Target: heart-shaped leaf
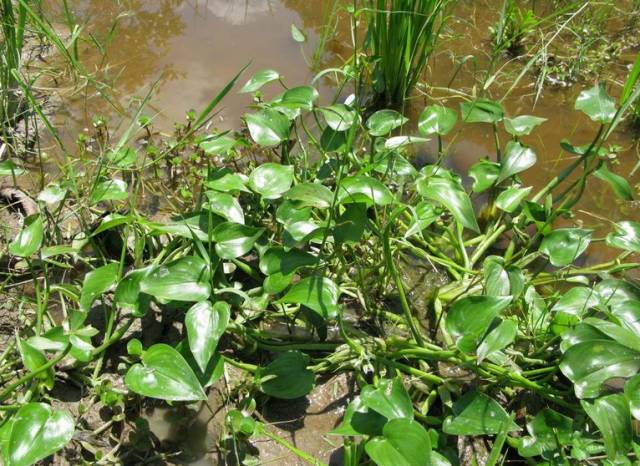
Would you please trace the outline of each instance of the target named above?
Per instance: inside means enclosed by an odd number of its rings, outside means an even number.
[[[367,121],[366,125],[369,131],[372,136],[385,136],[395,129],[403,125],[409,120],[397,111],[393,110],[381,110],[374,113]]]
[[[333,192],[325,186],[317,183],[304,183],[293,186],[284,196],[285,198],[290,200],[299,201],[301,207],[315,207],[321,209],[325,209],[331,206],[333,199]]]
[[[542,455],[548,452],[556,452],[571,442],[571,438],[574,432],[573,420],[549,408],[545,408],[537,414],[531,421],[527,423],[527,430],[531,436],[521,438],[518,448],[519,455],[527,458]]]
[[[436,176],[422,177],[417,181],[417,188],[419,193],[424,197],[440,203],[446,207],[457,221],[466,228],[479,233],[480,229],[476,220],[472,205],[469,197],[460,184],[460,183],[448,177]]]
[[[172,347],[165,344],[155,344],[142,354],[142,363],[133,365],[128,371],[125,377],[125,383],[130,390],[143,396],[171,401],[189,401],[206,400],[206,395],[203,390],[198,379],[181,354]]]
[[[363,403],[360,397],[356,397],[347,407],[341,423],[338,427],[329,432],[334,435],[351,436],[366,435],[378,435],[382,434],[383,427],[389,421],[385,417],[372,410],[368,409]]]
[[[300,304],[314,311],[322,317],[326,319],[331,319],[336,317],[339,311],[338,300],[340,292],[338,287],[333,281],[326,277],[314,275],[303,279],[293,285],[280,302],[287,303]]]
[[[594,172],[594,176],[608,183],[617,197],[623,200],[633,200],[633,191],[628,181],[623,177],[608,170],[607,166],[604,164]]]
[[[178,301],[197,302],[207,300],[212,292],[210,282],[211,272],[209,266],[203,259],[195,256],[187,256],[164,265],[159,266],[154,269],[140,281],[140,290],[160,300],[169,301]]]
[[[315,382],[315,376],[313,372],[307,368],[310,362],[309,356],[298,351],[288,351],[281,354],[272,362],[268,366],[260,368],[256,374],[262,392],[273,397],[283,399],[292,399],[299,398],[306,395],[313,389]]]
[[[100,267],[90,272],[85,275],[79,302],[81,311],[87,312],[90,310],[93,303],[96,299],[115,285],[118,281],[119,267],[119,263],[111,263]]]
[[[501,105],[497,102],[486,99],[480,99],[470,102],[465,102],[461,104],[462,120],[467,123],[489,123],[494,124],[502,120],[504,116],[504,110]]]
[[[453,410],[454,415],[446,418],[443,424],[443,431],[450,435],[478,435],[497,434],[503,432],[511,432],[520,430],[500,404],[483,393],[473,391],[464,395],[461,399],[454,403]]]
[[[289,135],[290,122],[287,116],[276,110],[268,108],[264,108],[256,113],[245,115],[245,120],[251,136],[254,141],[260,146],[269,147],[276,146],[286,140]]]
[[[224,333],[228,324],[230,316],[230,307],[225,301],[219,301],[214,304],[208,301],[203,301],[192,306],[186,314],[185,318],[189,347],[194,358],[203,374],[215,352],[219,339]]]
[[[551,264],[557,267],[563,267],[572,264],[587,248],[591,242],[592,230],[574,228],[554,229],[550,234],[546,235],[542,241],[539,250],[548,256]]]
[[[616,113],[616,106],[614,101],[608,94],[603,85],[596,85],[590,89],[581,92],[578,97],[575,104],[575,109],[583,112],[593,120],[602,124],[610,123],[613,119]]]
[[[425,136],[429,136],[435,134],[442,136],[447,135],[454,128],[457,121],[457,113],[453,110],[447,107],[440,105],[432,105],[425,108],[420,116],[418,123],[418,128],[421,134]]]
[[[483,159],[473,165],[469,170],[469,175],[474,181],[472,186],[472,190],[477,193],[483,192],[494,185],[500,173],[500,165],[485,159]]]
[[[225,155],[230,151],[238,144],[238,140],[230,136],[223,134],[208,137],[203,141],[199,145],[202,150],[208,155]]]
[[[286,90],[280,97],[276,99],[272,105],[280,111],[288,115],[291,120],[301,115],[301,111],[313,111],[314,103],[319,97],[318,91],[313,86],[299,86]]]
[[[216,242],[215,247],[216,252],[222,259],[234,259],[244,255],[251,250],[257,240],[264,232],[264,228],[256,228],[243,225],[237,223],[225,222],[217,226],[212,233],[212,239]]]
[[[531,191],[533,187],[522,188],[518,186],[513,186],[501,192],[496,199],[496,207],[508,213],[512,213],[520,207]]]
[[[413,419],[414,415],[412,402],[400,378],[396,378],[392,380],[388,379],[380,380],[377,386],[367,385],[361,390],[360,398],[364,406],[375,411],[390,420],[395,419]]]
[[[475,351],[490,325],[499,314],[503,310],[508,306],[511,301],[511,296],[469,296],[455,302],[449,309],[446,319],[446,326],[447,330],[455,340],[457,345],[462,351],[469,352]]]
[[[129,197],[127,182],[117,178],[113,178],[99,182],[94,187],[91,193],[90,199],[92,204],[96,204],[100,202],[107,201],[123,200]]]
[[[478,347],[476,352],[478,357],[478,362],[481,362],[495,353],[502,350],[515,341],[518,328],[517,323],[512,320],[504,320],[489,332]]]
[[[431,464],[431,439],[427,431],[416,421],[404,419],[394,419],[386,424],[383,429],[383,436],[371,439],[365,445],[365,450],[368,456],[374,461],[377,466],[423,466]]]
[[[290,189],[293,182],[294,172],[294,166],[282,165],[275,163],[265,163],[252,171],[249,178],[249,187],[255,192],[259,194],[266,199],[277,199]]]
[[[510,134],[516,137],[528,135],[538,126],[547,121],[547,119],[533,116],[522,115],[514,118],[504,118],[504,124],[505,130]]]
[[[632,449],[633,439],[633,432],[631,415],[628,402],[624,395],[620,394],[615,394],[599,398],[592,403],[582,401],[581,404],[584,410],[597,426],[603,438],[607,455],[612,460],[621,456],[626,456],[628,452]]]
[[[29,466],[55,453],[71,441],[75,430],[75,423],[72,416],[65,411],[52,409],[49,405],[42,403],[27,403],[21,407],[10,421],[10,431],[8,441],[5,447],[6,454],[5,458],[7,466]]]
[[[240,91],[240,93],[250,93],[254,92],[258,90],[263,86],[268,83],[280,79],[280,75],[277,71],[266,69],[268,70],[262,70],[256,73],[252,78],[248,80]]]
[[[530,148],[523,145],[516,141],[510,141],[507,145],[501,165],[501,170],[497,182],[500,182],[535,165],[537,158],[535,152]]]
[[[324,107],[320,109],[324,117],[327,124],[332,130],[340,132],[345,131],[352,127],[354,123],[359,123],[359,116],[357,112],[344,104],[336,104],[328,107]]]
[[[287,251],[283,248],[274,247],[266,251],[261,257],[259,266],[261,271],[268,276],[264,283],[265,292],[272,294],[278,293],[284,290],[291,282],[295,273],[300,268],[317,264],[318,258],[306,252],[296,249],[292,249]]]
[[[23,227],[16,237],[8,246],[8,250],[12,255],[20,257],[29,257],[36,253],[40,248],[42,244],[44,235],[44,230],[42,217],[38,214],[29,216],[25,219]]]
[[[227,168],[223,168],[210,173],[208,179],[204,183],[207,188],[222,192],[251,192],[245,185],[247,181],[247,177],[243,175],[233,172]]]
[[[340,184],[338,194],[338,202],[343,204],[350,203],[359,203],[383,205],[387,205],[393,203],[394,199],[393,195],[390,191],[383,183],[376,179],[365,175],[357,175],[355,176],[345,177]]]

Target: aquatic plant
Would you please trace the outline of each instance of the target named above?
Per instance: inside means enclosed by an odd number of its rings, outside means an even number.
[[[367,20],[367,37],[365,46],[370,50],[373,63],[373,88],[381,105],[399,107],[410,94],[424,74],[429,58],[434,50],[446,17],[446,9],[451,0],[366,0],[364,12]]]
[[[495,51],[502,53],[506,52],[515,56],[521,52],[524,40],[539,25],[539,21],[532,10],[523,8],[519,6],[517,0],[504,0],[499,19],[495,27],[491,28]]]

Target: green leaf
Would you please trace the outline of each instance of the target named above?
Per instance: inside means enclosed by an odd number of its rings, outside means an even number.
[[[495,400],[480,392],[473,391],[466,394],[453,405],[453,415],[446,418],[443,424],[443,431],[450,435],[478,435],[497,434],[504,431],[510,432],[522,430],[511,419],[507,412]]]
[[[277,199],[290,189],[293,182],[294,172],[294,167],[289,165],[282,165],[275,163],[265,163],[253,170],[249,178],[249,187],[255,192],[259,194],[266,199]]]
[[[501,165],[501,170],[497,181],[500,182],[535,165],[537,158],[535,152],[531,149],[515,141],[511,141],[507,144]]]
[[[38,251],[42,245],[44,234],[44,230],[42,217],[38,214],[35,214],[25,218],[23,227],[16,237],[8,246],[9,253],[18,257],[30,257]]]
[[[347,140],[345,132],[338,132],[334,130],[327,126],[324,130],[321,136],[320,143],[323,151],[327,153],[334,152],[344,152],[347,148]]]
[[[427,431],[416,421],[404,419],[394,419],[386,424],[383,429],[383,436],[371,439],[365,445],[365,451],[377,466],[423,466],[431,464],[431,439]]]
[[[292,24],[291,27],[291,33],[292,37],[295,41],[299,43],[303,43],[306,41],[306,37],[304,33],[294,24]]]
[[[596,85],[590,89],[581,92],[578,97],[575,104],[575,109],[583,112],[593,120],[602,124],[606,124],[612,122],[616,112],[616,106],[614,101],[607,93],[603,85]]]
[[[49,405],[42,403],[27,403],[20,408],[9,422],[11,423],[8,441],[5,447],[7,466],[29,466],[55,453],[71,441],[75,430],[75,423],[73,417],[65,411],[52,409]]]
[[[403,237],[408,238],[424,230],[425,229],[439,218],[441,214],[440,210],[435,208],[431,202],[425,201],[420,201],[412,210],[413,221]]]
[[[269,147],[276,146],[286,140],[289,136],[290,123],[288,117],[276,110],[268,108],[264,108],[256,113],[245,115],[245,120],[251,136],[254,141],[260,146]]]
[[[376,179],[364,175],[348,176],[342,180],[338,189],[338,202],[342,204],[353,203],[364,203],[368,205],[375,204],[384,206],[393,203],[394,199],[393,195],[390,191],[383,183]]]
[[[20,176],[26,173],[25,169],[17,165],[11,160],[0,161],[0,176]]]
[[[541,243],[539,250],[548,256],[551,264],[557,267],[563,267],[572,264],[587,248],[591,242],[592,230],[573,228],[555,229],[549,234],[545,236]]]
[[[417,180],[417,191],[424,197],[440,203],[446,207],[454,217],[458,223],[471,230],[479,233],[480,229],[476,220],[472,205],[469,197],[462,187],[459,182],[447,177],[436,176],[426,177],[423,176]]]
[[[532,189],[532,187],[520,188],[518,185],[507,189],[501,192],[496,199],[496,207],[506,212],[511,213],[517,210],[528,196]]]
[[[243,225],[236,223],[226,222],[215,227],[212,233],[212,239],[216,242],[215,247],[216,252],[222,259],[234,259],[244,255],[251,250],[258,239],[264,232],[264,228],[256,228]]]
[[[412,136],[397,136],[389,138],[385,142],[385,149],[392,151],[408,146],[412,144],[417,144],[424,143],[429,141],[429,139]]]
[[[579,287],[574,287],[565,292],[551,309],[552,312],[561,312],[575,316],[582,316],[586,311],[599,305],[600,301],[600,297],[596,291],[588,287],[578,286]]]
[[[206,400],[206,396],[197,377],[182,355],[172,347],[165,344],[155,344],[142,354],[142,364],[135,364],[128,371],[125,377],[125,383],[131,391],[143,396],[171,401],[189,401]]]
[[[190,350],[201,371],[204,373],[215,352],[219,340],[224,333],[228,324],[230,317],[230,307],[225,301],[219,301],[214,304],[208,301],[203,301],[192,306],[187,312],[185,318],[185,323]]]
[[[230,194],[222,192],[209,191],[206,193],[207,201],[202,207],[206,209],[226,219],[226,220],[240,224],[244,224],[245,220],[243,210],[238,200]]]
[[[432,105],[425,108],[419,118],[418,125],[419,132],[425,136],[429,136],[435,134],[442,136],[448,135],[453,128],[454,128],[457,121],[457,113],[452,109],[439,105]]]
[[[280,79],[280,76],[278,72],[273,70],[261,70],[254,75],[243,87],[240,91],[240,93],[252,93],[258,90],[263,86],[268,83]]]
[[[488,296],[509,296],[511,288],[509,281],[509,276],[504,266],[504,259],[497,256],[489,256],[485,258],[482,266],[485,283],[485,294]]]
[[[362,388],[360,398],[364,406],[380,414],[389,420],[396,419],[406,419],[411,420],[414,416],[412,402],[400,378],[397,377],[392,380],[388,379],[383,379],[379,381],[378,386],[368,385]]]
[[[527,425],[527,430],[531,436],[524,437],[519,441],[518,450],[519,455],[527,458],[542,455],[549,452],[555,452],[570,444],[574,433],[573,420],[549,408],[543,408]]]
[[[334,237],[338,245],[347,244],[354,244],[360,241],[365,231],[367,223],[367,205],[363,203],[351,203],[346,205],[344,212],[338,218],[334,227],[333,232]]]
[[[347,436],[370,435],[377,435],[381,434],[384,426],[388,421],[385,417],[372,410],[368,409],[363,403],[359,396],[348,405],[340,425],[329,433],[329,434]]]
[[[135,164],[137,158],[137,154],[135,150],[131,148],[125,147],[121,147],[116,151],[109,152],[107,157],[112,164],[119,168],[128,168]]]
[[[472,188],[473,192],[480,193],[485,191],[489,188],[494,185],[500,173],[500,165],[485,159],[483,159],[473,165],[469,170],[469,175],[474,181]]]
[[[247,178],[246,176],[233,172],[227,168],[222,168],[210,173],[208,180],[203,183],[207,188],[222,192],[251,192],[245,185]]]
[[[62,187],[58,184],[52,183],[39,193],[37,197],[38,200],[45,203],[49,205],[54,205],[62,201],[65,197],[68,191],[67,189]]]
[[[366,125],[369,131],[372,136],[386,136],[394,130],[409,121],[408,119],[398,112],[394,110],[381,110],[374,113],[367,121]]]
[[[90,199],[92,204],[96,204],[100,202],[107,201],[123,200],[128,198],[129,196],[127,183],[120,179],[115,178],[102,181],[96,184],[91,193]]]
[[[547,121],[547,119],[533,116],[528,116],[524,115],[513,118],[504,118],[504,126],[506,131],[513,136],[517,137],[531,134],[532,130]]]
[[[305,85],[292,88],[285,91],[276,103],[277,108],[285,113],[292,112],[290,116],[294,115],[297,117],[300,110],[310,111],[313,110],[314,103],[319,97],[318,91],[312,86]]]
[[[284,196],[285,198],[290,200],[299,201],[301,207],[315,207],[321,209],[325,209],[331,206],[333,201],[333,192],[325,186],[317,183],[304,183],[293,186]]]
[[[128,273],[117,285],[114,296],[114,300],[118,307],[122,309],[129,310],[134,316],[139,317],[145,315],[149,307],[151,298],[148,294],[141,293],[140,284],[141,280],[152,270],[151,266],[143,269],[134,270]]]
[[[283,248],[277,247],[273,247],[264,252],[260,260],[259,267],[262,272],[268,276],[264,283],[264,288],[267,293],[274,294],[281,292],[290,284],[296,272],[301,268],[315,265],[318,261],[317,257],[298,249],[292,249],[288,251]]]
[[[623,177],[608,170],[607,166],[604,164],[593,173],[595,177],[604,181],[607,182],[614,192],[617,197],[623,200],[633,200],[633,191],[627,180]]]
[[[176,301],[197,302],[207,300],[211,293],[211,272],[207,263],[201,258],[194,256],[186,256],[172,262],[156,267],[140,281],[140,290],[160,300],[167,301]]]
[[[115,285],[118,281],[119,269],[119,263],[111,263],[93,270],[85,275],[79,301],[80,309],[85,312],[90,311],[91,307],[96,299]]]
[[[34,372],[47,363],[48,359],[42,351],[32,346],[30,343],[17,338],[16,340],[18,348],[24,367],[31,372]],[[50,390],[54,385],[55,372],[53,368],[49,368],[48,370],[41,371],[36,377],[44,383]]]
[[[627,398],[629,402],[629,407],[631,413],[635,419],[640,420],[640,375],[637,375],[627,380],[624,387],[624,393]]]
[[[597,426],[603,438],[607,455],[610,459],[614,459],[619,456],[626,456],[632,448],[633,438],[632,421],[628,403],[623,394],[616,394],[599,398],[590,403],[582,400],[581,405],[587,414]]]
[[[199,147],[208,155],[226,155],[230,151],[238,144],[238,140],[230,136],[223,134],[214,135],[205,139],[204,141],[200,142]]]
[[[268,366],[259,368],[255,376],[259,382],[261,391],[270,396],[281,399],[295,399],[306,395],[313,389],[315,382],[315,377],[313,372],[307,368],[310,362],[309,356],[298,351],[288,351],[281,354],[272,362]]]
[[[496,327],[489,332],[477,349],[478,363],[480,363],[485,359],[495,353],[505,348],[516,340],[518,327],[517,323],[512,320],[504,320]]]
[[[359,123],[359,116],[356,111],[343,104],[336,104],[332,106],[320,108],[327,124],[332,130],[340,132],[345,131],[352,127],[354,123]]]
[[[455,340],[457,347],[463,351],[469,353],[475,351],[484,335],[495,318],[511,303],[511,296],[494,297],[490,296],[470,296],[457,301],[450,307],[446,317],[446,326],[447,330]]]
[[[314,311],[322,317],[326,319],[332,319],[336,317],[339,311],[338,300],[340,292],[338,287],[331,279],[324,277],[315,275],[303,279],[293,285],[283,298],[278,302],[296,304],[300,304]]]
[[[622,221],[615,225],[615,231],[608,234],[606,238],[606,244],[611,247],[627,251],[640,252],[640,222]]]
[[[465,102],[461,104],[461,108],[462,118],[465,123],[489,123],[494,124],[502,120],[504,116],[504,110],[501,105],[497,102],[486,99],[480,99],[470,102]]]
[[[605,382],[610,379],[618,377],[630,377],[636,374],[640,369],[640,354],[624,345],[609,338],[604,334],[598,331],[592,326],[581,324],[563,335],[563,339],[567,342],[580,338],[576,344],[571,344],[564,354],[559,367],[565,376],[574,383],[574,390],[578,398],[592,398],[599,395]],[[585,328],[590,329],[588,334],[584,333]]]

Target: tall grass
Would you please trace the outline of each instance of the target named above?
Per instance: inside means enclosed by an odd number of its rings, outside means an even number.
[[[379,103],[382,98],[385,105],[400,106],[422,77],[430,56],[434,50],[445,19],[445,8],[452,0],[367,0],[367,16],[368,26],[367,43],[375,59],[374,76],[374,89],[377,94]]]

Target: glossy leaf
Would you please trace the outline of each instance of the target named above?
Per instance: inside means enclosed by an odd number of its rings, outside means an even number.
[[[8,441],[5,447],[7,466],[29,466],[55,453],[71,441],[75,430],[75,423],[73,417],[66,411],[52,409],[48,404],[31,402],[24,405],[18,410],[13,418],[9,421],[11,425]]]
[[[516,137],[532,134],[533,129],[547,121],[547,119],[533,116],[523,115],[513,118],[504,118],[504,124],[505,130],[510,134]]]
[[[48,186],[38,194],[37,199],[49,205],[54,205],[60,202],[64,199],[67,194],[68,190],[62,187],[57,183],[53,183]]]
[[[261,391],[268,395],[282,399],[295,399],[306,395],[313,389],[315,382],[315,376],[313,372],[307,368],[310,362],[309,356],[298,351],[288,351],[279,355],[275,360],[265,367],[261,367],[255,375],[259,381]]]
[[[406,123],[409,120],[401,114],[394,110],[381,110],[374,113],[367,121],[366,125],[369,131],[372,136],[386,136],[392,131]]]
[[[287,251],[284,248],[274,247],[266,251],[261,257],[259,266],[262,273],[268,276],[264,283],[265,291],[271,294],[279,293],[285,289],[291,282],[295,273],[301,268],[317,264],[318,258],[308,253],[298,249],[294,249]]]
[[[253,170],[249,178],[249,187],[255,192],[259,194],[266,199],[277,199],[290,189],[293,182],[294,171],[294,167],[289,165],[282,165],[275,163],[265,163]]]
[[[448,135],[455,126],[457,121],[457,113],[453,110],[447,107],[440,105],[432,105],[425,108],[421,114],[418,121],[418,128],[421,134],[428,136],[435,134],[442,136]]]
[[[640,253],[640,222],[622,221],[615,225],[615,231],[608,234],[606,238],[606,244],[611,247],[633,252]]]
[[[268,83],[280,79],[280,76],[278,72],[273,70],[261,70],[254,75],[243,87],[240,91],[240,93],[250,93],[254,92],[258,90],[263,86]]]
[[[330,432],[329,434],[347,436],[370,435],[378,435],[382,434],[383,427],[389,421],[385,417],[372,410],[368,409],[363,403],[358,395],[347,407],[340,425]]]
[[[339,311],[338,300],[340,292],[338,287],[331,279],[324,277],[315,275],[303,279],[296,283],[291,288],[280,301],[284,303],[300,304],[314,311],[322,317],[326,319],[331,319],[336,317]]]
[[[230,317],[230,307],[225,301],[219,301],[214,304],[208,301],[203,301],[192,306],[187,312],[185,318],[189,347],[194,358],[202,372],[205,372],[208,365],[215,352],[219,340],[224,333],[228,324]]]
[[[303,43],[306,41],[306,37],[304,33],[294,24],[292,24],[291,27],[291,33],[292,37],[295,41],[299,43]]]
[[[496,207],[506,212],[511,213],[517,210],[528,196],[532,189],[532,187],[521,188],[516,186],[507,189],[501,192],[496,199]]]
[[[224,259],[234,259],[244,255],[250,251],[258,239],[264,232],[264,228],[256,228],[243,225],[236,223],[226,222],[215,227],[212,233],[212,238],[215,242],[215,249],[217,254]]]
[[[480,193],[485,191],[489,188],[494,185],[500,173],[500,165],[485,159],[483,159],[473,165],[469,170],[469,175],[474,181],[472,188],[473,192]]]
[[[515,341],[517,334],[517,323],[512,320],[504,320],[489,332],[477,349],[478,362],[481,362],[488,357],[497,352],[502,350]]]
[[[365,445],[365,451],[377,466],[423,466],[431,464],[431,440],[429,435],[422,425],[416,421],[404,419],[394,419],[386,424],[383,429],[383,436],[370,439]]]
[[[484,261],[482,267],[484,278],[485,295],[490,296],[509,296],[511,288],[509,281],[509,276],[504,266],[504,259],[497,256],[487,256]]]
[[[128,198],[129,196],[127,183],[119,178],[114,178],[112,179],[105,180],[96,184],[91,193],[91,203],[96,204],[100,202],[107,201],[123,200]]]
[[[24,168],[17,165],[11,160],[4,160],[0,162],[0,176],[20,176],[26,173],[26,171]]]
[[[85,275],[82,288],[79,302],[81,311],[89,312],[93,303],[96,299],[115,285],[118,281],[119,267],[119,263],[111,263],[93,270]]]
[[[633,440],[632,420],[628,402],[623,394],[615,394],[599,398],[590,403],[583,400],[581,403],[584,410],[597,426],[603,438],[607,455],[611,459],[621,456],[626,456],[631,449]]]
[[[207,201],[203,207],[208,210],[224,218],[230,222],[241,224],[245,224],[244,212],[238,200],[228,193],[210,191],[206,193]]]
[[[508,306],[511,301],[511,297],[507,296],[500,297],[484,296],[470,296],[457,301],[450,307],[446,317],[446,326],[447,330],[454,339],[458,348],[465,352],[469,353],[475,351],[484,335],[495,318]]]
[[[637,375],[627,380],[624,387],[624,393],[629,403],[630,411],[632,415],[636,420],[640,420],[640,375]]]
[[[569,417],[563,415],[549,408],[546,408],[536,414],[536,415],[527,425],[528,436],[521,439],[518,446],[518,454],[526,458],[542,455],[549,452],[555,452],[570,444],[572,436],[574,432],[573,420]]]
[[[42,217],[38,214],[35,214],[25,218],[23,228],[8,246],[8,251],[13,255],[19,257],[30,257],[38,251],[42,245],[44,234],[44,229]]]
[[[396,150],[413,144],[417,144],[424,143],[429,141],[429,139],[412,136],[395,136],[397,137],[392,137],[386,140],[385,145],[385,149],[390,150]]]
[[[432,176],[420,178],[417,183],[418,192],[424,197],[440,203],[446,207],[460,224],[466,228],[479,233],[480,229],[476,220],[472,205],[469,197],[459,183],[447,177]]]
[[[461,104],[461,108],[462,118],[465,123],[489,123],[493,124],[502,120],[504,116],[504,110],[501,105],[497,102],[486,99],[480,99],[470,102],[465,102]]]
[[[501,164],[501,170],[497,181],[500,182],[535,165],[537,158],[535,153],[531,148],[524,146],[518,142],[514,141],[510,141],[507,145]]]
[[[541,243],[539,250],[548,256],[551,264],[557,267],[563,267],[572,264],[587,248],[591,242],[592,230],[573,228],[555,229],[549,234],[545,236]]]
[[[27,342],[17,338],[17,345],[24,367],[31,372],[35,372],[42,366],[46,364],[48,360],[43,351],[32,346],[31,341]],[[48,368],[50,369],[39,372],[36,377],[44,383],[44,385],[51,389],[54,385],[55,372],[53,368]]]
[[[299,202],[301,207],[315,207],[321,209],[325,209],[331,206],[333,201],[333,192],[325,186],[317,183],[303,183],[293,186],[284,196],[285,198]]]
[[[207,300],[211,293],[210,276],[211,272],[207,263],[199,257],[193,256],[187,256],[174,261],[157,267],[140,281],[140,290],[160,300],[167,301],[176,301],[197,302]]]
[[[254,141],[260,146],[269,147],[276,146],[286,140],[289,136],[289,131],[290,123],[288,118],[282,113],[274,109],[266,108],[255,113],[245,115],[245,120],[251,136]]]
[[[338,194],[338,202],[343,204],[350,203],[358,203],[375,204],[384,206],[393,203],[394,199],[393,195],[390,191],[383,183],[376,179],[365,175],[354,175],[356,176],[345,177],[340,184]]]
[[[614,118],[616,111],[616,106],[614,101],[608,94],[603,85],[596,85],[590,89],[583,91],[579,94],[575,104],[575,109],[583,112],[593,120],[602,124],[610,123]]]
[[[250,192],[250,190],[245,186],[248,179],[246,176],[233,172],[227,168],[216,170],[216,171],[210,174],[208,179],[203,183],[207,188],[222,192]]]
[[[473,391],[466,394],[458,401],[453,404],[453,415],[446,418],[443,424],[443,431],[450,435],[476,435],[497,434],[504,431],[511,432],[520,430],[517,424],[513,422],[507,412],[501,407],[499,403],[482,393]]]
[[[401,379],[396,377],[392,380],[388,379],[379,380],[378,386],[368,385],[362,388],[360,398],[364,406],[380,414],[389,420],[396,419],[413,419],[414,415],[412,402],[405,388]]]
[[[354,110],[343,104],[337,104],[319,109],[322,113],[328,126],[333,130],[338,132],[345,131],[352,127],[354,123],[359,122],[359,116]]]
[[[199,145],[206,154],[211,155],[226,155],[230,151],[238,144],[238,140],[230,136],[224,134],[220,134],[208,138],[201,142]]]
[[[144,352],[141,359],[142,363],[133,365],[128,371],[125,377],[125,383],[130,390],[143,396],[171,401],[189,401],[206,400],[206,396],[197,377],[182,355],[172,347],[165,344],[155,344]]]
[[[299,86],[287,90],[272,103],[272,106],[289,117],[290,121],[300,116],[303,111],[309,111],[313,110],[315,101],[319,98],[319,93],[313,86]]]

